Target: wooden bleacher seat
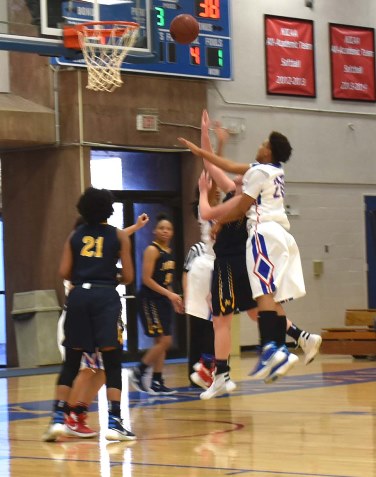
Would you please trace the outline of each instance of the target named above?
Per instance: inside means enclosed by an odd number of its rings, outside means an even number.
[[[346,310],[345,321],[346,326],[367,326],[374,327],[376,318],[376,309],[359,310],[353,309],[355,310]]]
[[[346,326],[339,328],[324,328],[321,335],[323,340],[320,351],[324,354],[349,354],[355,357],[372,355],[376,355],[376,329],[375,325],[376,319],[376,310],[373,309],[369,310],[346,310],[345,321]]]

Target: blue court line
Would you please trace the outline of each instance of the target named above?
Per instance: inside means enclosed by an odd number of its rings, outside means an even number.
[[[281,476],[322,477],[359,477],[359,476],[339,474],[329,474],[315,473],[315,474],[304,472],[289,472],[252,469],[243,469],[220,467],[213,467],[189,465],[167,464],[158,464],[131,461],[131,466],[154,467],[185,469],[190,469],[207,470],[215,472],[224,471],[228,475],[233,475],[250,473],[252,474],[257,473],[267,475],[271,474],[275,475],[277,474]],[[14,456],[9,457],[13,460],[21,459],[19,460],[52,460],[49,458],[42,457]],[[72,462],[93,463],[97,463],[100,461],[94,460],[59,459],[60,462]],[[124,464],[122,462],[111,462],[111,467]]]
[[[37,368],[9,368],[0,369],[0,378],[7,378],[25,376],[53,374],[59,373],[61,369],[61,365],[56,365],[52,366],[45,366]]]
[[[310,389],[357,384],[372,382],[376,382],[376,368],[371,368],[304,375],[299,376],[285,377],[276,383],[267,385],[260,381],[256,381],[246,380],[237,382],[238,388],[230,395],[235,397],[245,395],[258,395],[289,391],[296,391]],[[15,403],[0,404],[0,423],[3,422],[37,418],[50,416],[53,400],[36,401]],[[134,391],[129,391],[129,408],[151,407],[157,405],[172,405],[177,403],[197,401],[202,390],[196,388],[186,387],[177,388],[178,394],[171,396],[150,396],[145,393]],[[95,411],[98,409],[95,401],[90,407],[90,411]],[[216,398],[217,399],[228,397],[228,395],[224,395]]]
[[[0,369],[0,378],[5,378],[25,376],[41,375],[50,374],[55,374],[60,372],[61,368],[61,364],[57,364],[55,365],[51,365],[38,367],[28,368],[8,368]],[[178,364],[187,363],[187,358],[178,358],[174,359],[169,359],[165,361],[165,365],[174,364]],[[122,368],[127,368],[135,366],[140,362],[126,362],[122,364]]]

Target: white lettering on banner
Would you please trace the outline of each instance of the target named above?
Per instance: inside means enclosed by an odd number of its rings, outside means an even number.
[[[375,56],[374,55],[374,52],[370,50],[361,49],[361,52],[362,56],[371,57]]]
[[[347,44],[361,45],[360,44],[361,42],[359,37],[351,36],[345,36],[344,42]]]
[[[281,28],[280,33],[284,36],[294,37],[298,37],[298,31],[294,29],[285,28]]]
[[[308,50],[312,50],[314,46],[310,43],[308,43],[300,41],[292,41],[288,40],[276,39],[271,37],[267,37],[266,40],[266,45],[269,46],[276,46],[284,48],[290,48]]]
[[[307,50],[311,50],[313,49],[313,45],[309,43],[301,42],[300,40],[299,45],[299,47],[302,49]]]
[[[360,56],[360,54],[361,54],[359,49],[349,48],[347,48],[335,45],[332,45],[331,50],[332,53],[339,54],[347,55]]]
[[[368,85],[364,83],[352,82],[348,82],[342,81],[341,84],[340,88],[341,90],[345,90],[360,91],[360,92],[369,90],[368,89]]]
[[[307,82],[306,83],[306,78],[302,77],[294,77],[277,75],[276,79],[276,83],[279,84],[291,85],[298,86],[306,86]]]
[[[348,65],[344,65],[344,72],[347,73],[362,74],[364,71],[363,67],[359,66]]]
[[[374,51],[370,50],[363,49],[347,48],[335,45],[332,45],[331,50],[332,53],[337,54],[348,55],[357,56],[374,57]]]
[[[290,59],[281,58],[281,65],[284,66],[289,67],[300,68],[301,66],[301,62],[300,60],[296,60]]]
[[[296,41],[283,40],[277,39],[275,43],[277,47],[278,46],[286,48],[298,48],[299,46],[298,42]]]

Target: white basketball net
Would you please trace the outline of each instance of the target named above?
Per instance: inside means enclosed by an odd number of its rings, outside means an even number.
[[[129,50],[134,44],[138,36],[139,29],[139,25],[135,23],[112,23],[110,29],[106,23],[93,23],[92,24],[82,25],[78,32],[78,36],[80,44],[88,70],[88,81],[87,88],[91,90],[112,92],[123,84],[121,77],[120,70],[121,65]]]

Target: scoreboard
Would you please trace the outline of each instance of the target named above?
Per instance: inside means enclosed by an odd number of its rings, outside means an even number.
[[[230,0],[145,0],[123,1],[119,0],[115,2],[107,1],[99,5],[99,13],[101,21],[118,19],[140,23],[140,39],[120,68],[124,71],[129,71],[202,78],[225,79],[231,79],[232,74],[231,69],[230,5]],[[176,43],[172,38],[169,32],[170,24],[174,17],[184,13],[189,14],[196,18],[199,23],[199,35],[195,41],[187,45]],[[95,18],[94,4],[90,2],[79,0],[62,2],[62,17],[65,24],[75,24],[91,21]],[[54,64],[63,65],[85,66],[83,59],[70,59],[63,57],[52,59]]]

